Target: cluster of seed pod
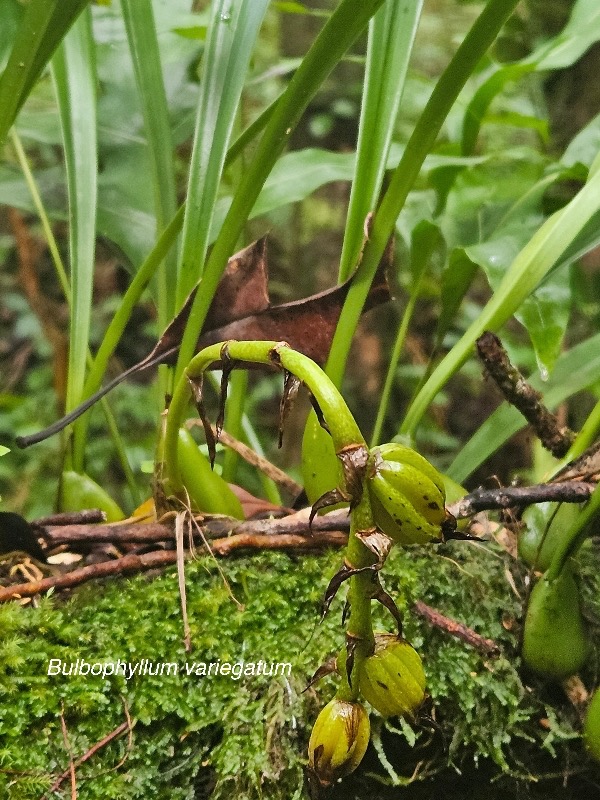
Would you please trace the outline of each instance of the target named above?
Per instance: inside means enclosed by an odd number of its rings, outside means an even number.
[[[362,759],[369,736],[369,718],[360,697],[384,717],[397,716],[414,719],[425,698],[425,675],[421,658],[414,648],[399,635],[375,634],[373,649],[354,672],[345,647],[337,656],[337,670],[343,676],[351,673],[356,684],[351,701],[344,696],[344,689],[321,711],[312,733],[309,745],[309,763],[311,772],[322,785],[328,785],[353,771]],[[445,531],[453,529],[453,520],[445,510],[446,493],[442,476],[427,460],[410,448],[398,443],[389,443],[374,448],[369,452],[363,486],[368,495],[374,523],[393,543],[403,545],[424,544],[443,540]]]
[[[425,674],[420,656],[407,641],[394,634],[376,634],[374,651],[361,665],[358,677],[359,694],[383,717],[398,716],[413,719],[425,698]],[[329,785],[353,771],[361,761],[369,740],[370,730],[368,714],[364,705],[358,701],[349,701],[336,697],[319,714],[311,735],[309,745],[309,763],[311,771],[322,785]],[[346,648],[337,657],[337,670],[342,673],[346,668]]]

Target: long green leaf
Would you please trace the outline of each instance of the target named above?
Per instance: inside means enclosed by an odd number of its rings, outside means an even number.
[[[151,0],[121,0],[121,7],[134,66],[134,70],[144,117],[144,126],[149,149],[150,163],[153,178],[157,232],[161,233],[176,213],[177,205],[173,157],[173,147],[167,102],[153,11]],[[176,268],[176,257],[174,253],[167,255],[167,264],[160,270],[158,284],[158,317],[159,329],[163,330],[175,312],[175,287],[173,278]]]
[[[478,319],[474,322],[434,371],[413,402],[401,427],[402,432],[412,435],[431,402],[450,377],[458,370],[471,354],[476,340],[485,329],[496,331],[514,314],[524,301],[537,287],[545,276],[560,258],[591,217],[600,210],[600,172],[596,171],[587,183],[566,207],[557,212],[545,222],[519,254],[505,275],[500,285]]]
[[[62,128],[67,176],[69,209],[69,245],[72,299],[66,410],[71,410],[80,402],[83,390],[88,349],[94,272],[97,189],[96,79],[94,53],[91,25],[91,15],[88,9],[77,21],[58,49],[53,60],[53,70]],[[83,448],[82,443],[74,449],[74,467],[78,470],[83,469]]]
[[[192,357],[200,330],[222,273],[242,231],[258,195],[275,162],[306,107],[322,82],[366,26],[369,20],[381,5],[382,0],[341,0],[308,52],[279,100],[268,122],[253,158],[243,175],[226,218],[208,259],[202,278],[202,289],[196,295],[180,349],[177,370],[178,376]]]
[[[251,54],[268,4],[268,0],[217,0],[212,7],[201,80],[182,239],[182,244],[177,285],[177,304],[182,304],[202,274],[220,181]]]
[[[0,144],[3,142],[19,111],[50,58],[71,26],[88,3],[88,0],[31,0],[28,4],[23,18],[19,26],[9,60],[0,80]]]
[[[425,158],[433,147],[442,126],[459,93],[517,4],[518,0],[490,0],[459,47],[449,65],[439,79],[430,98],[415,127],[382,201],[376,212],[360,265],[345,302],[329,355],[326,371],[336,385],[340,384],[343,376],[350,346],[348,331],[355,330],[377,268],[407,197],[419,174]]]
[[[375,209],[380,193],[393,131],[404,86],[409,60],[422,7],[422,0],[388,0],[370,21],[364,87],[357,145],[356,170],[352,185],[339,270],[340,283],[347,279],[358,262],[364,239],[364,225],[367,214]]]

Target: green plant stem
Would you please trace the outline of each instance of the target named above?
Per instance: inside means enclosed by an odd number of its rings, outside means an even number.
[[[350,447],[366,447],[364,439],[342,396],[332,382],[312,360],[283,343],[270,341],[226,342],[228,358],[245,362],[271,365],[276,364],[299,378],[313,395],[329,428],[336,453],[340,453]],[[183,423],[190,396],[189,381],[202,379],[204,373],[213,363],[221,361],[223,356],[223,343],[218,343],[204,349],[191,360],[177,384],[168,410],[163,444],[165,485],[166,494],[179,493],[184,489],[178,464],[178,432]],[[357,641],[353,675],[358,675],[362,661],[373,652],[374,642],[371,612],[371,602],[373,586],[373,572],[368,570],[350,578],[349,599],[352,610],[347,633]],[[358,532],[371,530],[374,526],[369,495],[365,488],[351,512],[351,528],[345,562],[354,569],[369,567],[378,559],[358,538]],[[352,680],[352,687],[343,679],[339,691],[347,699],[356,699],[358,695],[358,680]]]
[[[15,128],[10,130],[10,138],[34,204],[37,213],[40,219],[46,240],[60,285],[68,305],[71,306],[71,291],[68,276],[47,215],[38,188],[37,183],[29,166],[29,162],[20,138]]]
[[[600,510],[600,484],[598,484],[585,507],[566,534],[562,537],[553,556],[551,564],[545,576],[549,582],[558,578],[569,558],[575,554],[577,550],[584,540],[587,532],[586,527],[593,518]]]
[[[402,318],[396,337],[392,351],[375,423],[371,440],[371,448],[379,444],[391,393],[396,377],[397,364],[404,347],[407,332],[419,294],[417,286],[411,293]]]
[[[489,0],[447,67],[439,79],[416,125],[381,203],[374,216],[372,228],[365,246],[362,259],[347,296],[334,337],[325,370],[338,387],[341,383],[352,339],[375,273],[408,195],[418,177],[425,158],[432,149],[448,113],[466,82],[495,39],[498,33],[518,3],[518,0]]]
[[[234,360],[269,365],[278,364],[299,378],[306,385],[318,404],[329,427],[336,454],[351,445],[365,445],[364,439],[342,396],[332,382],[312,360],[281,342],[269,341],[233,341],[227,343],[229,357]],[[202,350],[192,359],[176,384],[167,415],[164,444],[165,474],[168,486],[167,492],[177,493],[183,489],[178,467],[177,442],[178,432],[183,423],[190,396],[189,381],[201,378],[211,364],[221,361],[223,344],[218,343]]]
[[[359,687],[358,677],[363,661],[372,654],[374,647],[374,639],[372,617],[372,594],[374,573],[368,570],[350,578],[348,597],[350,608],[350,616],[347,629],[348,635],[357,643],[354,652],[354,660],[351,686],[344,669],[337,694],[340,699],[354,701],[358,699]],[[359,540],[356,533],[374,528],[369,493],[365,490],[359,502],[351,511],[351,525],[345,561],[351,567],[357,569],[371,566],[377,560],[373,553]]]

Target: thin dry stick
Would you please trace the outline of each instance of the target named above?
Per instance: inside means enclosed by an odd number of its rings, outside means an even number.
[[[555,457],[560,458],[566,454],[575,438],[575,433],[566,426],[561,426],[556,417],[544,405],[542,395],[529,384],[515,366],[511,364],[509,357],[497,336],[487,330],[477,341],[478,353],[486,369],[508,402],[518,409],[533,427],[543,446],[551,452]]]
[[[412,608],[414,612],[425,619],[432,625],[460,639],[484,654],[489,657],[499,655],[500,649],[496,642],[490,639],[483,637],[464,624],[445,616],[435,609],[429,606],[421,601],[417,601]]]
[[[221,430],[218,437],[219,442],[233,450],[245,461],[258,469],[280,486],[286,490],[292,496],[297,496],[302,490],[302,486],[288,476],[285,472],[257,453],[245,444],[234,437],[225,430]],[[188,422],[188,427],[202,425],[201,419],[193,419]],[[214,435],[216,436],[216,430],[215,426],[211,426]]]
[[[132,722],[127,708],[125,706],[125,711],[127,719],[108,734],[104,738],[97,742],[84,754],[75,761],[71,763],[69,768],[58,777],[45,795],[39,800],[47,800],[47,798],[59,789],[62,784],[71,773],[71,768],[77,768],[94,756],[102,748],[126,731],[128,732],[128,750],[130,749],[132,740]],[[118,769],[125,761],[127,757],[127,751],[125,755],[114,769]]]
[[[90,565],[61,575],[0,588],[0,602],[33,596],[47,591],[51,588],[60,589],[71,588],[93,579],[146,570],[176,564],[177,560],[176,550],[162,550],[143,554],[130,554],[114,560]],[[345,533],[338,531],[326,531],[313,534],[284,534],[272,536],[261,534],[240,534],[214,541],[210,547],[215,554],[226,556],[238,549],[251,549],[314,550],[329,546],[340,547],[346,545],[347,537]]]
[[[65,525],[103,523],[106,519],[106,514],[102,511],[98,509],[87,509],[82,511],[72,512],[60,512],[36,519],[33,524],[40,526],[54,526]]]
[[[66,723],[64,716],[64,706],[61,702],[61,710],[60,714],[61,728],[64,744],[69,757],[69,767],[66,773],[70,777],[71,783],[71,800],[77,800],[77,791],[74,760],[68,737],[68,733]]]
[[[525,507],[537,503],[550,502],[583,503],[589,498],[595,487],[594,483],[575,481],[565,481],[560,482],[520,487],[500,487],[492,489],[478,489],[462,498],[448,507],[448,511],[458,518],[466,518],[484,510],[489,510]]]
[[[164,541],[173,541],[173,528],[168,523],[122,523],[98,525],[71,525],[46,528],[46,535],[49,549],[64,544],[71,546],[86,543],[111,543],[116,545],[126,543],[146,543]],[[209,517],[195,517],[207,539],[212,540],[240,533],[259,535],[276,536],[283,533],[309,534],[309,510],[305,510],[281,518],[253,520],[239,520],[221,516]],[[317,533],[336,530],[349,531],[349,519],[347,511],[341,510],[313,519],[312,530]],[[195,536],[202,538],[196,528]]]
[[[185,559],[184,544],[184,522],[186,518],[186,512],[179,512],[176,517],[175,525],[176,543],[178,583],[181,605],[184,634],[184,645],[186,653],[191,652],[191,632],[187,612],[187,603],[185,581],[185,567],[184,563]]]

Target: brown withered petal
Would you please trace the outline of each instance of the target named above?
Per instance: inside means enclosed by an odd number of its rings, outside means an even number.
[[[325,591],[323,603],[322,618],[324,618],[334,598],[342,583],[349,579],[354,575],[369,571],[375,572],[378,567],[371,565],[357,569],[350,566],[345,562],[331,579]]]
[[[281,397],[279,414],[278,445],[281,449],[283,441],[283,432],[285,421],[292,408],[298,393],[301,383],[300,379],[287,370],[284,373],[284,385],[283,392]]]
[[[373,599],[377,601],[386,608],[392,616],[397,624],[398,636],[402,636],[403,626],[403,620],[399,610],[390,594],[382,587],[378,579],[377,584],[378,582],[377,588],[373,594]]]
[[[203,374],[195,378],[188,377],[188,381],[190,385],[193,399],[199,416],[202,423],[205,435],[211,467],[213,467],[216,456],[216,439],[206,413],[203,400]]]
[[[347,446],[341,451],[336,454],[341,463],[345,482],[346,491],[351,498],[350,503],[351,508],[359,502],[362,496],[364,481],[369,455],[367,447],[361,444],[356,444]]]
[[[334,656],[326,661],[324,664],[320,665],[310,678],[308,683],[301,693],[305,693],[309,689],[317,682],[328,675],[336,672],[336,660]]]
[[[345,492],[338,488],[325,492],[320,498],[318,498],[311,508],[309,519],[309,529],[312,528],[312,523],[317,513],[322,509],[341,503],[348,502],[350,498]]]
[[[219,408],[217,419],[215,424],[216,440],[218,442],[224,425],[225,411],[225,407],[227,396],[227,391],[230,374],[240,363],[236,360],[231,358],[229,354],[229,345],[226,341],[221,348],[221,357],[222,373],[220,385]]]
[[[374,527],[367,530],[361,531],[356,531],[356,536],[378,559],[378,565],[382,566],[388,555],[393,543],[391,539],[377,528]]]

